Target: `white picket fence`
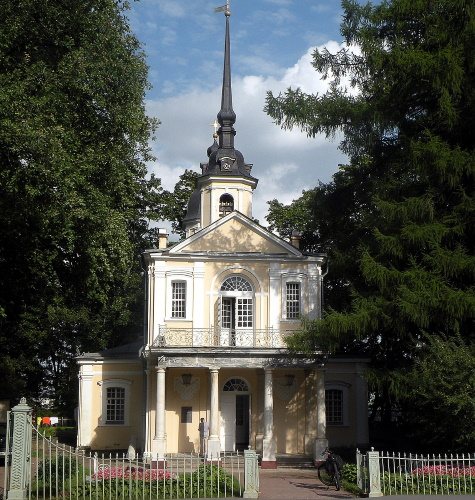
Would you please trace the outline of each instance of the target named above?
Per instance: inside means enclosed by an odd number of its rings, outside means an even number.
[[[359,488],[371,497],[386,495],[475,495],[475,454],[434,454],[430,455],[398,453],[382,453],[372,450],[366,453],[361,453],[358,449],[356,454],[357,470],[357,480]]]

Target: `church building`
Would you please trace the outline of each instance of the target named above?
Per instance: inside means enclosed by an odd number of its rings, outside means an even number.
[[[208,161],[202,164],[197,186],[190,198],[184,224],[187,238],[169,247],[167,231],[161,230],[157,247],[146,251],[143,256],[146,272],[146,326],[143,341],[79,357],[79,401],[78,446],[93,450],[124,450],[131,444],[153,460],[164,460],[167,454],[200,452],[199,422],[202,417],[209,425],[206,455],[213,459],[223,453],[253,448],[261,455],[262,467],[275,468],[280,457],[291,456],[319,460],[325,447],[349,447],[368,443],[367,391],[364,373],[367,360],[344,357],[330,358],[318,351],[309,356],[289,353],[284,339],[299,328],[301,317],[316,318],[321,316],[322,290],[326,256],[322,254],[308,254],[300,251],[298,233],[288,243],[253,220],[252,200],[258,181],[242,153],[235,148],[235,115],[232,104],[229,11],[227,6],[221,108],[217,116],[220,127],[207,151]],[[258,166],[258,172],[265,184],[265,166]]]

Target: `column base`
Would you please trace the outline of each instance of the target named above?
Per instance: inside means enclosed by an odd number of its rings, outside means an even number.
[[[206,458],[212,461],[216,460],[216,461],[220,460],[220,454],[221,450],[220,441],[218,437],[216,436],[210,436],[208,440],[208,446]]]
[[[262,455],[261,468],[276,468],[277,464],[276,459],[276,443],[273,437],[269,438],[263,438],[263,450]],[[275,463],[275,467],[271,465]]]
[[[256,433],[255,449],[258,454],[262,456],[263,452],[263,435],[262,433],[258,433],[257,435]]]
[[[261,463],[261,469],[277,469],[277,462],[276,460],[272,461],[266,460],[262,460]]]
[[[325,458],[324,456],[324,452],[328,447],[328,439],[324,438],[317,438],[315,439],[314,450],[314,460],[315,464],[317,464],[323,462]]]
[[[316,434],[314,433],[312,434],[305,434],[304,437],[304,446],[305,454],[313,456],[314,455]]]
[[[154,438],[152,442],[152,450],[150,454],[152,458],[153,461],[165,461],[165,455],[167,450],[167,446],[166,437],[162,437],[164,438]]]

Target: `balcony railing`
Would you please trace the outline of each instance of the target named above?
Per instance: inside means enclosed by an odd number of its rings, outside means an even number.
[[[153,347],[215,347],[238,348],[285,348],[286,346],[284,339],[294,332],[291,330],[279,330],[270,328],[266,329],[238,328],[234,329],[217,328],[173,328],[164,326],[160,326],[157,336],[153,343]]]

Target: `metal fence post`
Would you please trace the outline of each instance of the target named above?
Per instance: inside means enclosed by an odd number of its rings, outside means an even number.
[[[30,486],[30,460],[31,438],[31,426],[30,426],[32,410],[26,403],[26,398],[21,398],[20,403],[12,409],[13,421],[12,458],[9,487],[7,497],[8,500],[18,499],[22,500],[27,498],[28,493]]]
[[[380,465],[379,460],[379,452],[373,450],[368,452],[369,485],[370,485],[369,497],[376,497],[383,496],[381,489]]]
[[[243,498],[258,498],[259,488],[259,479],[258,460],[258,456],[254,450],[244,450],[244,466],[245,484],[245,488],[243,494]]]

